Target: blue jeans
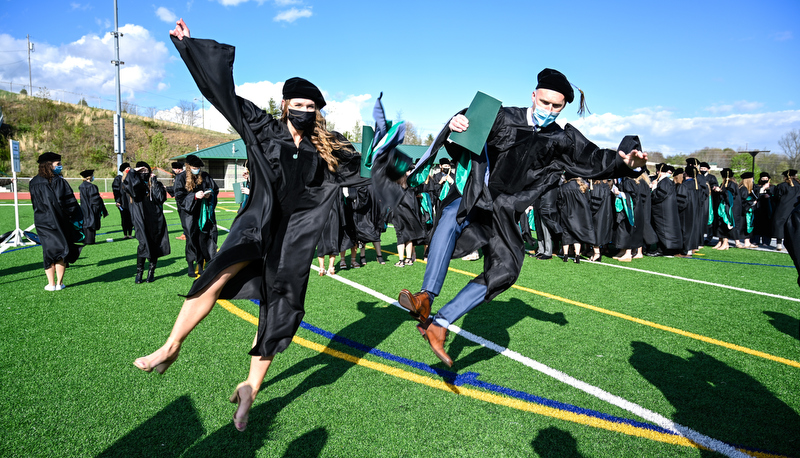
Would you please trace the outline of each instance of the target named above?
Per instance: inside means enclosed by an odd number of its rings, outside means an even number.
[[[470,222],[470,215],[459,225],[456,218],[461,198],[457,198],[443,209],[430,243],[427,264],[421,290],[429,292],[435,296],[439,296],[452,256],[456,241]]]

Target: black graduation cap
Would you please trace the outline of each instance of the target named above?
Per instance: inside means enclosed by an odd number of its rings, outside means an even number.
[[[786,170],[781,173],[782,176],[787,177],[789,176],[789,170]]]
[[[685,171],[684,169],[679,167],[679,168],[674,169],[674,175],[679,175],[684,173]]]
[[[307,80],[298,77],[294,77],[285,81],[283,88],[282,95],[284,100],[288,100],[294,98],[300,98],[309,99],[315,102],[316,108],[317,110],[321,110],[326,104],[323,96],[320,90],[313,84]]]
[[[119,170],[119,172],[123,172],[126,170],[124,169],[130,168],[130,164],[128,162],[124,162],[120,165]]]
[[[82,171],[81,170],[80,175],[84,178],[88,178],[92,176],[94,171],[95,170],[89,169],[86,170]]]
[[[794,169],[790,169],[788,170],[788,174],[791,178],[792,177],[796,176],[798,171]]]
[[[728,168],[723,168],[723,169],[721,172],[721,177],[724,178],[731,178],[733,177],[733,173],[732,169]]]
[[[180,162],[172,162],[171,167],[174,169],[181,169],[184,167],[184,163]]]
[[[676,174],[676,170],[673,166],[669,165],[665,165],[662,171],[666,173],[673,173],[673,175]],[[680,173],[684,173],[683,172],[682,168]]]
[[[197,156],[193,154],[191,154],[186,157],[186,164],[192,167],[194,167],[199,168],[204,166],[204,162]]]
[[[560,72],[556,70],[548,68],[545,68],[538,74],[537,79],[538,83],[536,89],[549,89],[563,94],[567,103],[573,102],[574,98],[574,92],[571,85],[565,76]]]
[[[770,178],[771,180],[771,175],[767,172],[761,172],[759,176],[759,178]]]
[[[710,168],[709,164],[706,162],[700,162],[699,165],[699,167]]]
[[[38,157],[37,162],[38,163],[40,164],[48,162],[56,162],[61,161],[62,156],[58,154],[53,152],[45,152]]]
[[[694,158],[687,158],[686,160],[686,164],[689,165],[695,166],[699,163],[698,159]]]
[[[145,167],[149,170],[152,170],[148,163],[144,161],[139,161],[138,163],[137,161],[135,168]]]
[[[746,179],[750,178],[750,179],[754,178],[754,173],[750,172],[745,172],[740,175],[741,180],[742,179]]]

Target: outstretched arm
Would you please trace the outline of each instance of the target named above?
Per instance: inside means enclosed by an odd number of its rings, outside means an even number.
[[[184,37],[190,38],[190,32],[188,27],[182,18],[176,22],[176,28],[170,31],[170,35],[174,36],[180,40],[183,40]]]
[[[620,150],[618,152],[619,156],[622,158],[623,162],[631,168],[634,169],[638,167],[645,167],[647,160],[647,153],[634,149],[629,153],[627,155],[624,151]]]

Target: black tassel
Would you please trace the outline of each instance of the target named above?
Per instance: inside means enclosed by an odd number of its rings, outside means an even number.
[[[570,83],[573,87],[579,91],[580,95],[579,109],[577,113],[579,116],[584,117],[586,113],[591,114],[586,103],[585,96],[584,92],[574,84]]]

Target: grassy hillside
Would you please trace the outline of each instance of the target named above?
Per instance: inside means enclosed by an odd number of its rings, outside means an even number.
[[[0,106],[4,114],[4,124],[0,130],[0,172],[10,175],[9,139],[20,141],[22,176],[34,176],[37,169],[36,159],[41,152],[52,151],[63,155],[64,176],[76,178],[81,170],[94,168],[96,177],[112,177],[116,171],[116,159],[114,153],[113,111],[21,95],[0,90]],[[126,124],[126,151],[125,160],[129,162],[144,160],[154,167],[169,169],[169,157],[204,148],[237,138],[236,136],[130,114],[122,114]]]

